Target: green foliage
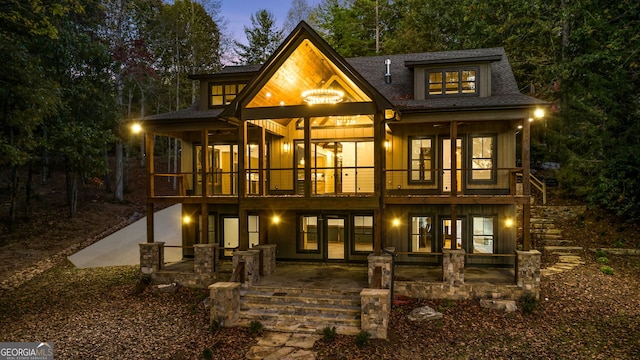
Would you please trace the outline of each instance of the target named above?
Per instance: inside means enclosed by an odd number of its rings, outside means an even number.
[[[600,269],[602,273],[609,275],[614,275],[614,269],[611,267],[607,265],[602,265]]]
[[[595,253],[596,258],[602,258],[600,257],[608,258],[608,253],[600,249],[597,249]]]
[[[209,328],[209,330],[211,333],[215,333],[219,331],[222,327],[221,323],[217,320],[215,320],[215,319],[211,321]]]
[[[263,329],[263,325],[260,321],[256,320],[253,320],[250,324],[250,325],[249,329],[251,334],[254,335],[261,333]]]
[[[613,242],[612,246],[615,248],[620,248],[624,247],[625,242],[623,238],[618,238]]]
[[[606,257],[598,257],[596,260],[598,264],[604,265],[608,265],[609,263],[609,259]]]
[[[245,27],[244,30],[248,43],[246,45],[236,41],[235,45],[237,49],[236,51],[242,64],[263,64],[273,54],[283,40],[283,31],[277,28],[275,24],[276,19],[272,13],[265,9],[259,9],[256,13],[251,15],[252,28]]]
[[[537,307],[538,301],[538,300],[535,295],[531,294],[526,294],[521,301],[520,305],[522,309],[523,313],[529,315],[533,313]]]
[[[202,355],[203,359],[208,360],[209,360],[213,359],[213,353],[212,349],[211,349],[207,347],[203,350]]]
[[[326,341],[333,341],[335,338],[337,334],[336,329],[336,327],[330,327],[328,326],[323,329],[323,339]]]
[[[367,345],[370,339],[371,335],[368,331],[361,331],[355,338],[356,345],[360,348],[362,348],[366,345]]]

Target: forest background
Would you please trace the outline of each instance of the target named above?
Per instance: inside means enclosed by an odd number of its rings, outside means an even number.
[[[344,57],[495,47],[505,48],[522,92],[551,103],[543,122],[532,127],[532,162],[534,170],[556,179],[563,194],[601,207],[625,220],[640,224],[640,2],[633,0],[481,0],[323,0],[313,8],[304,0],[293,0],[282,29],[277,27],[273,14],[264,8],[251,15],[251,25],[244,28],[247,43],[232,41],[219,0],[176,0],[169,3],[157,0],[0,0],[0,155],[0,191],[9,193],[6,229],[11,232],[17,220],[29,219],[33,203],[32,182],[46,182],[52,171],[65,172],[70,217],[77,214],[78,186],[87,181],[102,181],[115,202],[124,201],[129,166],[140,166],[144,160],[139,151],[139,138],[133,137],[124,124],[144,116],[187,108],[197,99],[197,84],[188,78],[188,74],[217,72],[226,65],[263,63],[301,19],[308,22]],[[179,142],[169,139],[158,141],[168,154],[178,152]],[[109,176],[108,157],[115,157],[115,176]],[[130,165],[128,160],[138,158],[140,164]]]

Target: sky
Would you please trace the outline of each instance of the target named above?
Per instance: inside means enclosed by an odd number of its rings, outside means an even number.
[[[273,13],[276,20],[276,27],[281,28],[286,20],[288,12],[291,6],[291,0],[222,0],[222,14],[219,14],[228,21],[227,30],[233,37],[236,40],[243,43],[247,43],[244,31],[244,26],[251,27],[250,17],[261,9],[266,9]],[[321,0],[306,0],[310,7],[315,7]]]

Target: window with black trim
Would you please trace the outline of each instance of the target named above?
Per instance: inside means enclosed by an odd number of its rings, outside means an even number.
[[[299,247],[298,247],[300,251],[319,251],[319,239],[318,220],[318,216],[300,216],[299,239]]]
[[[221,106],[230,104],[235,98],[240,91],[244,88],[246,84],[210,84],[210,103],[209,105],[213,107],[217,106]]]
[[[430,216],[421,215],[417,216],[411,216],[411,245],[410,247],[412,252],[424,252],[429,253],[433,251],[433,218]]]
[[[495,238],[494,227],[496,220],[496,216],[473,216],[473,237],[472,239],[473,253],[488,254],[494,254],[494,242]]]
[[[429,137],[419,137],[421,138],[413,137],[410,142],[410,182],[434,182],[433,156],[433,138]]]
[[[373,252],[373,216],[357,215],[353,217],[354,246],[354,252]]]
[[[478,69],[448,69],[446,70],[433,70],[427,71],[426,79],[427,87],[427,93],[430,96],[445,95],[456,95],[465,94],[472,95],[477,94],[477,79]]]
[[[495,166],[497,151],[495,151],[496,137],[484,135],[482,136],[471,136],[471,181],[478,181],[482,182],[493,181],[495,180]]]

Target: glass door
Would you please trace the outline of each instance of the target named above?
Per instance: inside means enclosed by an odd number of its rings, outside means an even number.
[[[445,193],[450,193],[452,190],[452,172],[451,139],[443,139],[442,142],[442,172],[441,191]],[[456,138],[456,170],[456,188],[459,193],[462,188],[462,173],[461,169],[463,164],[462,157],[462,138]]]
[[[441,248],[440,250],[445,249],[452,249],[452,243],[453,239],[451,223],[451,219],[442,219],[442,223],[441,240],[440,242]],[[457,219],[456,224],[456,234],[455,238],[456,244],[456,249],[462,249],[462,241],[463,223],[463,219]]]
[[[344,217],[334,216],[327,216],[325,219],[325,223],[326,229],[324,239],[326,252],[325,253],[328,260],[345,260],[345,248],[346,244],[345,231],[345,226],[346,220]]]

